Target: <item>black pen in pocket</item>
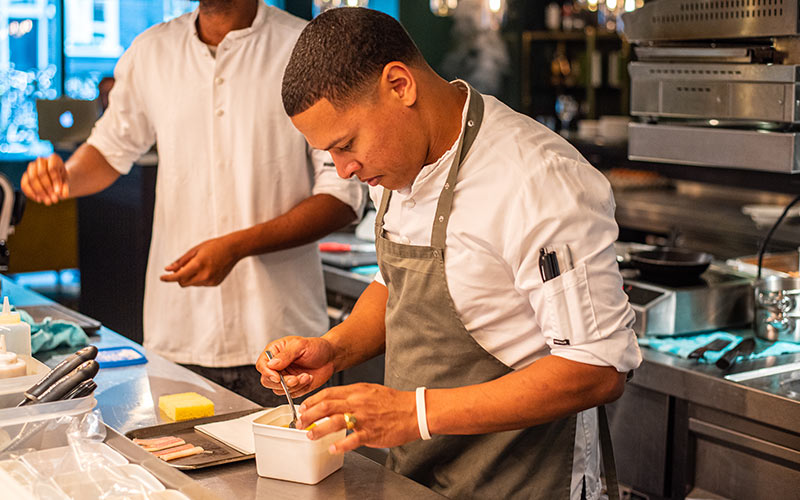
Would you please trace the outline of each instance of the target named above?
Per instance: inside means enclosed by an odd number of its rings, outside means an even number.
[[[539,268],[541,277],[544,282],[548,281],[573,268],[572,257],[571,252],[568,245],[564,244],[562,245],[555,245],[547,247],[542,247],[539,252]]]

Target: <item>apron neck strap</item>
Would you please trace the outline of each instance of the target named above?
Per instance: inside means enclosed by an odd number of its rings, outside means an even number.
[[[443,250],[445,246],[446,230],[451,212],[457,178],[459,169],[468,153],[481,127],[484,110],[483,97],[468,84],[469,102],[464,130],[446,180],[440,195],[433,224],[431,236],[431,246]]]
[[[431,246],[443,250],[445,245],[446,230],[452,208],[453,196],[459,168],[467,155],[477,135],[481,125],[484,111],[484,104],[482,96],[467,83],[469,98],[465,127],[460,137],[456,152],[438,202],[431,234]],[[380,238],[382,232],[384,217],[387,210],[391,196],[391,191],[384,188],[378,212],[375,221],[375,231],[376,239]]]

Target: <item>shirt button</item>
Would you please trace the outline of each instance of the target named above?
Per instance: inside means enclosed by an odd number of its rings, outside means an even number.
[[[216,78],[215,82],[217,85],[221,85],[224,81],[225,80],[221,77],[217,77],[219,78]]]
[[[216,111],[216,115],[219,116],[223,116],[224,112],[224,110],[223,109],[219,109]]]
[[[404,236],[400,239],[402,244],[410,244],[410,239],[406,236]]]
[[[414,208],[416,204],[415,200],[413,199],[407,199],[405,203],[408,208]]]

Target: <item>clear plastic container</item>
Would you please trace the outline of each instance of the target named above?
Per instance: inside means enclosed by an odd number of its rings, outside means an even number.
[[[27,366],[27,375],[25,376],[4,379],[0,379],[0,395],[3,395],[12,393],[23,392],[34,385],[50,371],[50,367],[28,355],[19,355],[18,357],[24,360]],[[0,404],[0,408],[2,408],[3,404]]]
[[[151,473],[139,465],[132,464],[121,454],[101,441],[106,433],[98,433],[89,423],[104,425],[90,413],[97,403],[93,397],[28,405],[19,408],[15,406],[24,397],[21,393],[0,395],[0,451],[11,442],[16,444],[4,452],[0,452],[0,484],[4,487],[3,494],[12,491],[20,494],[8,498],[32,498],[54,500],[93,500],[101,498],[105,500],[186,500],[186,496],[176,490],[169,490]],[[64,417],[85,417],[79,420]]]
[[[291,411],[288,405],[283,405],[269,411],[253,421],[253,427],[256,455],[257,472],[259,476],[314,485],[343,466],[343,454],[330,454],[328,450],[332,444],[344,438],[346,433],[344,429],[330,434],[321,439],[313,441],[308,438],[305,430],[286,428],[291,419]]]
[[[40,474],[50,477],[60,474],[66,474],[80,472],[82,468],[72,447],[64,446],[31,452],[22,455],[21,460]],[[119,453],[104,443],[96,442],[82,444],[81,452],[91,454],[92,462],[101,463],[111,466],[119,466],[128,464],[128,460]],[[81,457],[81,462],[86,463],[86,457]]]
[[[129,498],[138,494],[143,498],[147,498],[151,492],[164,491],[165,487],[151,474],[139,465],[128,464],[124,465],[97,467],[92,468],[87,471],[72,472],[55,476],[55,481],[62,491],[75,500],[94,500],[100,498],[114,498],[115,496]]]

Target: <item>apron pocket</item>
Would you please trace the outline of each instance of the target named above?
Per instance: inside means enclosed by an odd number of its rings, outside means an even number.
[[[585,263],[559,276],[544,283],[543,288],[546,300],[547,310],[544,315],[546,322],[543,329],[548,344],[551,348],[561,346],[578,345],[600,339],[592,301],[587,280],[586,264]]]

